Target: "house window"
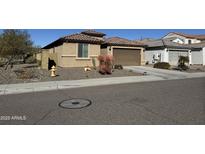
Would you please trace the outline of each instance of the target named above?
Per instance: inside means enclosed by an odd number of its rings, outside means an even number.
[[[80,43],[79,45],[78,43],[78,57],[81,58],[88,58],[88,44],[84,44]]]
[[[188,44],[191,44],[191,40],[188,40]]]

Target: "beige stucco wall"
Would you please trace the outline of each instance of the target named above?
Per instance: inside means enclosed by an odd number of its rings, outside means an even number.
[[[57,56],[58,65],[56,66],[60,66],[61,62],[61,54],[63,50],[62,51],[63,47],[62,45],[59,46],[54,48],[55,52]]]
[[[42,51],[41,58],[42,62],[41,60],[41,68],[44,69],[48,69],[48,58],[49,58],[55,61],[57,66],[58,64],[58,62],[57,53],[53,53],[49,52],[51,50],[43,49]]]
[[[59,61],[58,65],[62,67],[78,67],[91,66],[92,68],[93,64],[92,59],[95,59],[96,65],[97,67],[99,64],[97,58],[100,54],[100,45],[92,44],[88,44],[88,58],[79,58],[77,57],[78,49],[78,43],[65,43],[60,47],[58,52],[56,50],[56,53],[58,53],[58,62]]]
[[[100,54],[103,55],[107,54],[107,48],[103,48],[100,50]]]
[[[48,50],[44,49],[40,52],[42,52],[41,57],[41,61],[42,59],[41,64],[41,68],[43,69],[47,69],[48,67],[48,59],[47,61],[48,58],[47,53],[50,51]]]
[[[103,48],[101,50],[101,54],[104,54],[102,55],[107,54],[112,54],[110,55],[114,54],[112,53],[113,51],[113,47],[111,46],[107,46],[109,47]]]
[[[41,54],[43,53],[36,53],[36,60],[41,61]]]
[[[88,58],[79,58],[77,57],[78,47],[78,43],[65,43],[57,47],[49,49],[46,49],[42,50],[42,67],[43,69],[47,69],[48,67],[48,58],[50,58],[54,60],[56,62],[57,66],[64,67],[76,67],[93,66],[93,58],[95,61],[97,67],[99,64],[97,58],[100,54],[100,45],[92,44],[88,44]]]

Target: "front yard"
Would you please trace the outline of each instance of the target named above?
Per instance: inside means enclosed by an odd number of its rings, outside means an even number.
[[[57,76],[55,77],[50,77],[50,71],[38,68],[38,66],[34,64],[23,64],[19,65],[16,65],[12,68],[9,67],[6,71],[1,66],[0,69],[0,84],[10,84],[19,83],[38,82],[47,81],[66,80],[77,80],[82,79],[101,78],[117,77],[128,76],[139,76],[143,74],[137,73],[123,69],[123,70],[114,69],[114,70],[111,75],[102,75],[98,72],[98,68],[97,70],[91,69],[93,70],[85,72],[83,68],[65,68],[57,67],[57,71],[56,72]]]

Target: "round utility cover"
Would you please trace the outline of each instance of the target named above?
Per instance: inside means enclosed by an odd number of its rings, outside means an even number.
[[[91,101],[86,99],[68,99],[70,100],[65,100],[60,103],[59,106],[63,108],[72,109],[80,109],[88,106],[91,105]]]

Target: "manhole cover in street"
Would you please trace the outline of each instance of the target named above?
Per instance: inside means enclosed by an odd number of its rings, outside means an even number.
[[[60,103],[59,104],[60,107],[70,109],[80,109],[88,106],[91,105],[91,101],[86,99],[71,99],[69,100],[65,100]]]

